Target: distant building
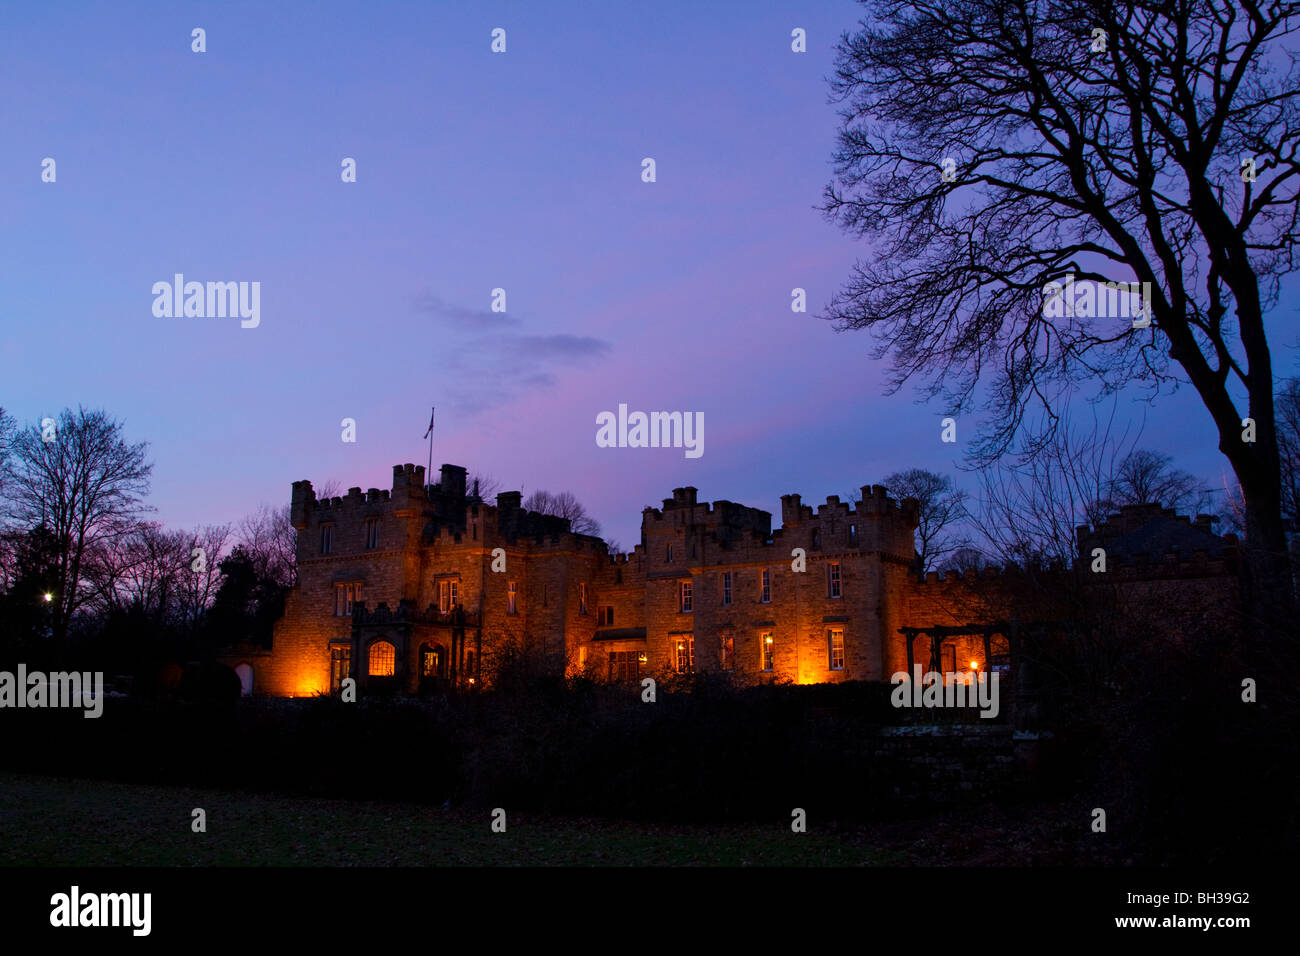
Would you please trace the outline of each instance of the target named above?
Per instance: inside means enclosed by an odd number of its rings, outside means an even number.
[[[318,500],[308,480],[292,484],[291,518],[298,531],[298,577],[268,651],[234,650],[224,660],[239,670],[247,692],[287,697],[334,691],[347,676],[363,690],[413,693],[429,688],[491,684],[499,666],[509,661],[547,672],[622,681],[675,672],[726,672],[739,682],[881,680],[917,665],[952,672],[1006,666],[1012,619],[1027,625],[1062,612],[1038,576],[1012,568],[917,578],[912,572],[917,502],[892,500],[881,485],[864,486],[856,506],[832,496],[814,510],[794,494],[781,497],[781,528],[772,530],[770,513],[728,501],[698,502],[696,488],[679,488],[657,508],[643,510],[641,544],[629,555],[610,555],[602,539],[572,532],[567,520],[523,510],[519,491],[499,494],[491,505],[466,488],[466,469],[443,464],[438,484],[426,485],[423,466],[395,465],[391,490],[351,488],[346,496]],[[1047,577],[1080,574],[1084,585],[1135,598],[1169,624],[1169,611],[1152,594],[1171,596],[1182,614],[1225,613],[1230,626],[1236,600],[1236,539],[1214,535],[1204,515],[1194,521],[1148,504],[1127,508],[1098,529],[1079,528],[1080,571],[1046,571]],[[1106,573],[1088,571],[1095,547],[1106,549]]]

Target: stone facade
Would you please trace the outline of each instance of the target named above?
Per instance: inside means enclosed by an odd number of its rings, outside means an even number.
[[[226,658],[251,673],[253,693],[292,697],[332,691],[349,675],[365,690],[413,693],[428,688],[492,684],[502,665],[512,661],[551,673],[626,680],[689,671],[726,672],[739,682],[885,680],[914,662],[985,668],[1006,657],[1009,608],[1025,614],[1024,594],[1041,590],[1015,569],[919,578],[912,573],[917,502],[896,502],[879,486],[864,486],[856,506],[832,497],[814,509],[792,493],[781,498],[781,528],[771,528],[771,513],[726,501],[698,502],[695,488],[681,488],[642,516],[642,542],[630,554],[610,555],[602,539],[572,532],[567,520],[526,511],[519,492],[501,493],[491,505],[466,486],[466,469],[443,464],[437,484],[426,484],[422,466],[395,465],[391,490],[351,488],[346,496],[318,500],[308,480],[293,483],[291,517],[298,534],[298,581],[276,626],[270,654]],[[1144,606],[1173,586],[1189,614],[1235,602],[1235,541],[1153,506],[1138,506],[1096,531],[1079,529],[1081,555],[1104,543],[1114,552],[1106,583]],[[1170,543],[1177,550],[1153,562],[1124,551],[1136,540]],[[1152,522],[1179,526],[1153,537]]]

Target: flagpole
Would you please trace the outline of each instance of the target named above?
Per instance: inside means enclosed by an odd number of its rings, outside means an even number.
[[[429,440],[428,465],[426,473],[426,488],[432,484],[431,475],[432,477],[432,440],[434,424],[434,415],[436,411],[436,407],[431,407],[431,418],[429,428],[426,434]]]

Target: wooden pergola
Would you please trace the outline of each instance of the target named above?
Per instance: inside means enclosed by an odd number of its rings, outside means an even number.
[[[979,636],[983,637],[985,667],[990,667],[992,658],[991,646],[993,635],[998,634],[1007,636],[1009,645],[1013,628],[1006,622],[1001,621],[985,624],[968,624],[955,626],[943,625],[934,625],[922,628],[914,627],[902,627],[897,630],[906,637],[907,665],[907,675],[912,675],[915,661],[914,642],[918,637],[925,636],[929,637],[929,671],[942,672],[941,655],[941,648],[943,640],[950,637]]]

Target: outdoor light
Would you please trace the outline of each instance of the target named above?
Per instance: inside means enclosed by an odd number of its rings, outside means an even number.
[[[769,644],[773,643],[773,639],[770,637],[765,638],[767,644]]]
[[[978,662],[973,660],[970,663],[970,670],[978,670]]]
[[[45,602],[52,602],[53,596],[51,592],[46,592],[43,596]]]

